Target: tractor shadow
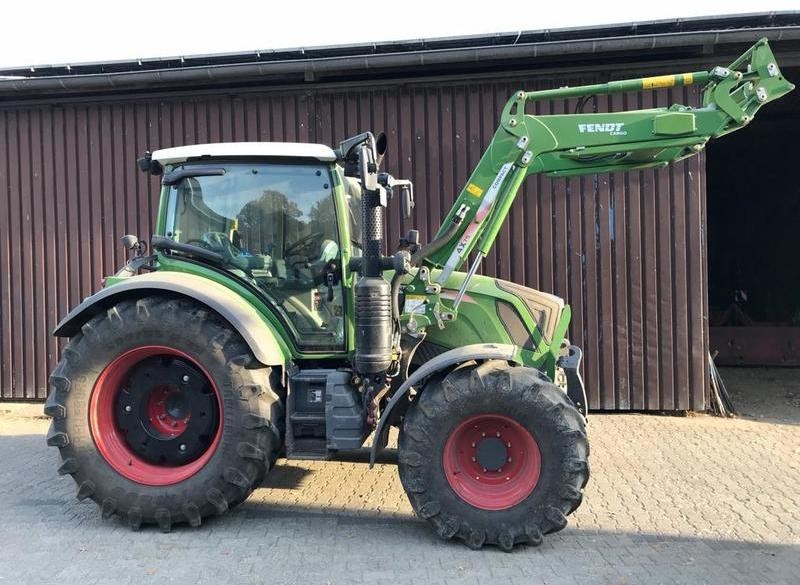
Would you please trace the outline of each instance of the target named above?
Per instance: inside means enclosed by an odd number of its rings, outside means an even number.
[[[304,482],[314,474],[314,469],[309,469],[308,465],[312,460],[288,460],[282,455],[258,487],[260,488],[289,490],[300,489]],[[354,463],[369,464],[369,447],[347,451],[339,452],[337,458],[331,461],[337,463]],[[376,463],[396,465],[398,461],[398,454],[396,448],[387,448],[377,456]]]
[[[285,460],[275,465],[270,471],[259,486],[261,488],[287,490],[293,490],[298,489],[309,476],[313,474],[313,470],[287,462]]]

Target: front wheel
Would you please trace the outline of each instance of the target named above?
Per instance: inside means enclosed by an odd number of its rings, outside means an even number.
[[[50,378],[51,388],[44,412],[53,419],[47,439],[49,445],[58,447],[63,461],[58,473],[72,475],[78,486],[78,499],[92,498],[101,508],[103,516],[122,515],[134,530],[142,524],[158,524],[164,532],[180,521],[197,527],[205,516],[221,513],[243,501],[262,479],[274,461],[280,446],[279,420],[282,415],[282,403],[270,384],[270,370],[257,363],[241,336],[215,315],[190,300],[154,296],[121,302],[89,320],[63,351],[62,359]]]
[[[445,539],[458,538],[474,549],[489,543],[510,551],[517,543],[540,544],[544,535],[566,527],[566,516],[579,507],[589,475],[588,457],[589,451],[583,418],[562,391],[534,369],[509,366],[506,362],[490,361],[479,365],[466,365],[428,383],[409,409],[402,426],[399,445],[399,476],[416,513],[431,522],[439,536]]]

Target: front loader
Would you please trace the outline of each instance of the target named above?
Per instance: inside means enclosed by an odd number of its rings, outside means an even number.
[[[46,443],[61,450],[61,472],[75,478],[79,499],[92,498],[105,516],[119,515],[133,530],[152,523],[168,532],[177,522],[199,527],[204,517],[222,513],[246,499],[279,457],[334,460],[360,454],[374,461],[387,459],[390,428],[400,429],[396,453],[400,477],[415,512],[430,522],[441,538],[456,538],[477,549],[487,543],[509,550],[519,543],[539,544],[545,534],[561,530],[580,503],[589,476],[586,396],[580,373],[581,350],[565,339],[571,311],[560,297],[476,273],[506,218],[524,178],[537,172],[557,177],[653,168],[696,154],[710,141],[749,124],[761,106],[794,89],[781,73],[766,40],[761,40],[727,68],[514,94],[503,109],[499,128],[433,239],[425,243],[410,229],[392,254],[385,253],[384,213],[391,200],[408,216],[414,204],[413,185],[381,170],[386,138],[367,132],[344,141],[335,149],[316,144],[244,143],[193,145],[148,152],[137,162],[143,171],[162,177],[155,234],[148,245],[132,235],[122,239],[132,253],[129,262],[63,319],[53,334],[70,338],[52,375],[45,412],[53,419]],[[619,112],[531,116],[525,106],[534,101],[647,90],[691,84],[704,85],[703,104]],[[458,271],[473,256],[466,273]]]

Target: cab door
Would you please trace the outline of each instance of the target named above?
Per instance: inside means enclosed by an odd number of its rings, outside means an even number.
[[[167,214],[166,235],[178,241],[218,251],[225,260],[224,269],[256,289],[290,331],[300,353],[342,352],[346,350],[346,308],[342,279],[342,241],[334,196],[334,179],[330,167],[319,162],[211,161],[205,160],[201,162],[206,169],[211,163],[219,172],[207,175],[188,176],[172,187]],[[197,163],[185,163],[186,170]]]

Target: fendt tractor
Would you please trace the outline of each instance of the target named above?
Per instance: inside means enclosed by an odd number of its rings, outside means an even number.
[[[726,68],[514,94],[504,106],[499,128],[434,237],[423,244],[416,229],[402,237],[393,255],[385,253],[384,212],[392,200],[408,218],[414,205],[413,184],[380,170],[387,139],[365,132],[332,147],[316,144],[251,142],[193,145],[146,152],[137,162],[142,171],[162,177],[155,233],[148,244],[132,235],[123,237],[130,261],[60,322],[53,334],[70,338],[53,373],[44,413],[53,418],[46,443],[61,450],[60,472],[75,478],[78,499],[92,498],[106,518],[117,514],[134,530],[151,523],[166,531],[179,522],[198,527],[205,517],[221,514],[245,500],[278,458],[395,462],[412,507],[444,539],[456,538],[476,549],[488,543],[509,550],[519,543],[539,544],[545,534],[561,530],[579,505],[589,477],[586,394],[580,372],[581,350],[566,339],[571,310],[560,297],[476,273],[499,233],[525,177],[538,173],[561,177],[660,167],[700,152],[710,140],[747,126],[761,106],[792,91],[764,38]],[[619,112],[530,115],[525,107],[535,102],[642,90],[703,84],[702,107],[683,106]]]

